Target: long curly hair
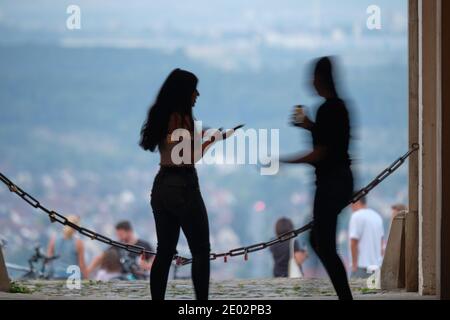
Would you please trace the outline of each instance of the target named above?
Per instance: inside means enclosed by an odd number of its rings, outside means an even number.
[[[190,122],[192,128],[194,121],[192,113],[192,96],[197,87],[198,79],[193,73],[183,70],[177,68],[171,72],[163,84],[154,103],[149,109],[147,117],[141,129],[140,136],[140,140],[139,144],[143,150],[154,152],[164,139],[168,133],[168,127],[170,115],[175,112],[179,113],[183,119],[187,116]]]

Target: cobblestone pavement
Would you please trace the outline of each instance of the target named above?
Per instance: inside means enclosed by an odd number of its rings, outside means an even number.
[[[211,281],[210,298],[215,299],[336,299],[334,292],[328,279],[269,279],[265,280],[243,280]],[[87,280],[82,282],[81,289],[68,289],[64,281],[26,281],[16,282],[17,287],[29,289],[30,293],[26,294],[0,294],[0,299],[150,299],[149,283],[145,281],[135,281],[131,282],[125,281],[101,282]],[[401,292],[395,293],[367,289],[365,280],[355,280],[350,283],[356,299],[398,299],[417,298],[417,295],[410,295]],[[192,283],[188,280],[169,281],[166,299],[194,299]]]

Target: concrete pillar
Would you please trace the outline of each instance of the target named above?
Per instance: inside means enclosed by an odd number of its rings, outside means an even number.
[[[10,282],[5,263],[1,246],[0,247],[0,292],[9,292],[10,288]]]
[[[419,211],[419,292],[423,295],[436,295],[437,267],[437,252],[440,242],[438,238],[438,223],[440,215],[440,177],[441,173],[440,142],[440,103],[439,99],[440,89],[440,31],[440,0],[419,0],[419,141],[421,145],[421,151],[419,155]]]
[[[418,213],[419,201],[418,197],[419,181],[419,154],[414,152],[409,159],[409,198],[408,213],[405,223],[405,287],[407,292],[418,292]],[[418,0],[409,0],[408,4],[409,28],[409,144],[419,143],[419,33]]]
[[[450,1],[446,1],[441,2],[442,40],[442,44],[441,48],[442,52],[441,57],[448,57],[442,59],[442,72],[441,76],[442,98],[442,165],[442,195],[450,195],[450,58],[450,23]],[[441,208],[442,212],[441,217],[441,249],[440,253],[441,257],[440,276],[440,295],[441,299],[450,300],[450,201],[444,197],[441,198]]]

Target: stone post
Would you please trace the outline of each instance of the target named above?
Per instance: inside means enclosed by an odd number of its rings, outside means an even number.
[[[10,288],[10,281],[7,270],[1,246],[0,247],[0,292],[9,292]]]
[[[399,213],[393,220],[390,230],[389,236],[381,269],[381,289],[385,290],[389,290],[403,288],[405,287],[405,221],[406,213]]]

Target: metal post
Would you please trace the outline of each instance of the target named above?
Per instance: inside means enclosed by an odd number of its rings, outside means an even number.
[[[9,292],[10,290],[10,281],[7,270],[4,258],[3,255],[2,244],[0,241],[0,292]]]

